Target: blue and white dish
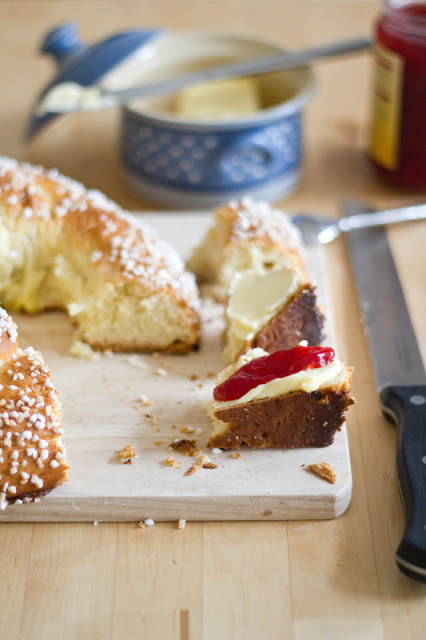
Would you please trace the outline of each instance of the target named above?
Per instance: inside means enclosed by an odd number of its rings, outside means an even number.
[[[169,206],[199,208],[216,206],[224,201],[246,195],[262,199],[278,199],[293,189],[300,175],[301,157],[301,112],[293,113],[278,122],[259,126],[246,126],[237,131],[231,125],[227,131],[224,126],[216,130],[208,126],[203,130],[190,125],[177,129],[161,122],[157,122],[130,109],[125,109],[122,119],[122,159],[127,180],[136,191],[156,202]]]
[[[172,112],[169,98],[155,99],[124,107],[122,114],[121,155],[125,178],[137,193],[159,205],[180,208],[209,208],[217,206],[226,201],[248,195],[255,198],[276,201],[292,191],[300,178],[302,162],[302,111],[312,94],[313,79],[311,70],[307,67],[263,76],[257,78],[261,95],[269,101],[269,106],[248,117],[218,122],[191,122]],[[149,67],[138,77],[138,83],[171,77],[175,74],[198,69],[208,65],[282,53],[278,47],[248,38],[208,32],[165,32],[150,44],[152,54]]]

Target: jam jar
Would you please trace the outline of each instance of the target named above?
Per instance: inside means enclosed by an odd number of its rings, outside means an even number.
[[[374,56],[373,99],[369,155],[379,172],[387,177],[395,184],[407,187],[426,188],[426,2],[395,0],[388,0],[376,25]]]

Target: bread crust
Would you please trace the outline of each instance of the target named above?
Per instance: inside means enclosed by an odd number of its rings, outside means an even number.
[[[227,449],[238,448],[243,444],[258,448],[277,447],[288,449],[310,447],[324,447],[333,443],[335,434],[340,428],[344,420],[344,413],[354,401],[349,395],[349,386],[345,383],[341,388],[321,387],[316,391],[310,393],[299,391],[276,397],[262,399],[218,409],[213,413],[215,417],[228,425],[225,433],[210,438],[210,446]]]
[[[306,340],[309,345],[315,346],[320,345],[324,337],[323,329],[325,318],[316,305],[315,287],[310,284],[304,284],[279,311],[258,333],[247,345],[245,351],[251,348],[259,347],[270,353],[282,349],[287,349],[297,346],[302,340]]]
[[[134,353],[135,351],[143,353],[155,353],[160,351],[165,354],[176,355],[184,355],[199,349],[199,342],[193,344],[185,342],[179,341],[166,346],[159,347],[156,345],[145,343],[140,343],[136,345],[130,344],[110,342],[91,342],[90,343],[91,348],[95,351],[103,351],[108,350],[125,353]]]

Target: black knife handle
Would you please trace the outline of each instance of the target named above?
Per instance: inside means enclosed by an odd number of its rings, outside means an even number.
[[[405,511],[405,529],[403,537],[396,553],[396,561],[400,570],[407,575],[422,582],[426,582],[426,385],[420,386],[390,386],[382,390],[380,397],[383,413],[398,425],[397,460],[397,474]]]

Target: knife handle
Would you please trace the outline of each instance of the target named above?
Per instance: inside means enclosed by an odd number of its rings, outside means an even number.
[[[414,386],[390,386],[382,390],[380,397],[383,412],[387,418],[391,418],[398,425],[397,458],[397,474],[405,511],[405,532],[396,553],[396,562],[401,571],[412,578],[422,582],[426,582],[426,385]]]

